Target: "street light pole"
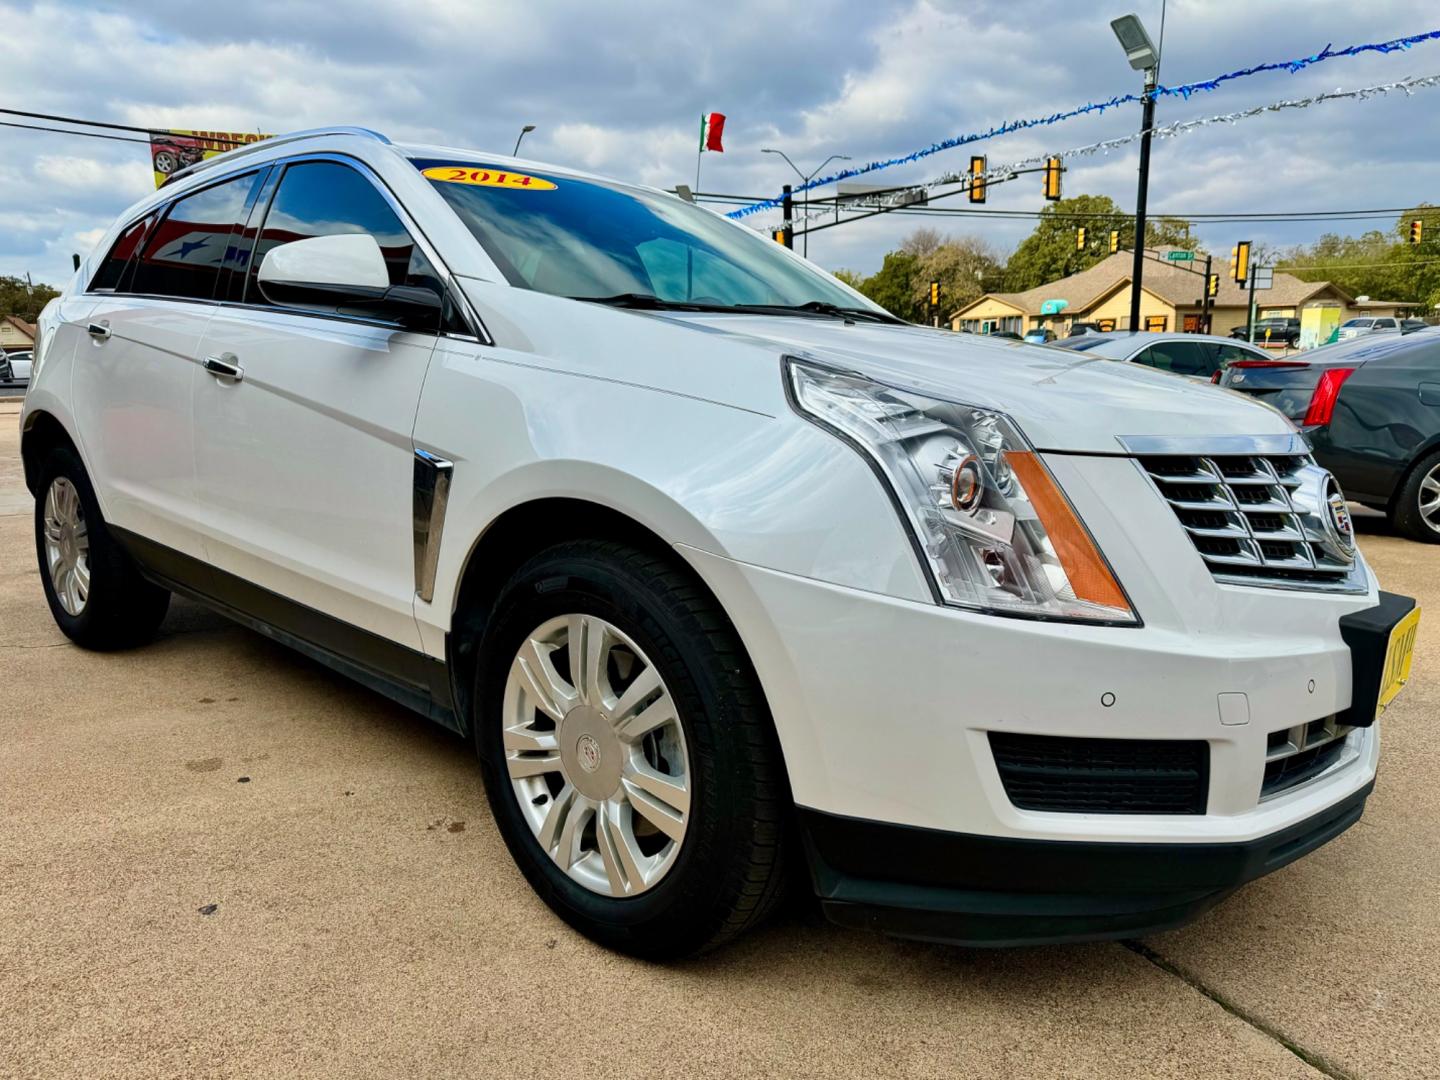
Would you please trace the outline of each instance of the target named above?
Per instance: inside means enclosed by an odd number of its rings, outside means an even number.
[[[1154,117],[1155,95],[1158,79],[1159,54],[1136,14],[1130,14],[1113,20],[1111,26],[1133,69],[1144,71],[1141,137],[1131,289],[1130,324],[1131,333],[1139,330],[1141,288],[1143,272],[1151,133]]]
[[[1142,111],[1142,133],[1140,142],[1138,188],[1136,200],[1134,256],[1132,266],[1132,282],[1130,316],[1131,332],[1140,329],[1141,287],[1145,248],[1146,218],[1151,141],[1155,104],[1153,92],[1156,84],[1156,70],[1152,67],[1145,71],[1145,94]]]
[[[536,126],[533,124],[525,124],[522,128],[517,138],[514,149],[512,153],[512,157],[517,157],[520,146],[521,142],[526,134],[535,130]]]
[[[839,160],[852,160],[849,156],[836,154],[829,157],[808,175],[804,174],[783,151],[771,148],[764,148],[761,153],[772,153],[781,156],[802,180],[802,216],[808,219],[808,187],[804,187],[832,161]],[[808,258],[808,232],[802,231],[802,255]]]

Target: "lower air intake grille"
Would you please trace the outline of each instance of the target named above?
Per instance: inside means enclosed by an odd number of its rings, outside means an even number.
[[[1268,739],[1265,769],[1261,792],[1262,801],[1284,793],[1322,774],[1345,756],[1348,737],[1353,728],[1338,723],[1334,715],[1289,728],[1271,732]]]
[[[1352,540],[1333,527],[1329,493],[1335,481],[1306,454],[1228,454],[1140,455],[1139,463],[1170,507],[1215,579],[1232,583],[1351,591],[1364,588],[1363,576],[1357,569]]]
[[[1008,798],[1019,809],[1056,812],[1126,814],[1204,814],[1208,790],[1209,747],[1206,741],[1098,739],[1073,738],[990,732],[990,745]]]

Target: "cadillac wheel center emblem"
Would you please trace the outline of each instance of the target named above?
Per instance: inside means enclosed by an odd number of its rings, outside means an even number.
[[[1326,483],[1326,501],[1328,509],[1328,520],[1336,538],[1345,551],[1354,553],[1356,545],[1353,521],[1343,495],[1334,476],[1329,476]]]
[[[585,772],[592,773],[596,771],[600,765],[601,755],[599,743],[595,738],[588,734],[582,734],[576,745],[576,756],[581,767]]]

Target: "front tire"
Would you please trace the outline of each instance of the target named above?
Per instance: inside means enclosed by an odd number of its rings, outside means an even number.
[[[567,922],[600,944],[649,959],[672,959],[715,947],[761,920],[779,902],[785,878],[783,833],[790,800],[774,731],[751,665],[722,610],[683,567],[663,557],[618,543],[591,541],[561,544],[532,558],[515,573],[501,593],[484,635],[476,687],[474,733],[490,804],[511,854],[537,893]]]
[[[140,645],[153,637],[168,608],[170,592],[145,580],[132,560],[107,529],[92,486],[78,456],[69,448],[59,447],[51,451],[42,464],[35,510],[36,549],[45,595],[55,622],[66,636],[84,648],[110,650]]]
[[[1423,459],[1411,470],[1396,496],[1391,526],[1401,535],[1420,542],[1440,543],[1440,451],[1436,451]]]

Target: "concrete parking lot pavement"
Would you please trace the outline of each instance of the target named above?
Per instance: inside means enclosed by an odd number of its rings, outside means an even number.
[[[830,927],[802,905],[720,953],[671,967],[643,964],[594,947],[551,916],[514,868],[492,823],[468,746],[375,695],[199,607],[177,601],[158,641],[132,653],[99,655],[72,648],[50,622],[35,567],[29,502],[17,464],[16,405],[0,406],[0,1077],[451,1076],[641,1077],[966,1076],[1424,1077],[1440,1074],[1440,801],[1434,721],[1440,709],[1440,622],[1422,629],[1415,681],[1383,720],[1384,764],[1364,822],[1312,857],[1244,889],[1188,929],[1140,942],[993,952],[896,942]],[[1367,518],[1361,543],[1387,587],[1416,595],[1440,618],[1440,549],[1401,541]]]

